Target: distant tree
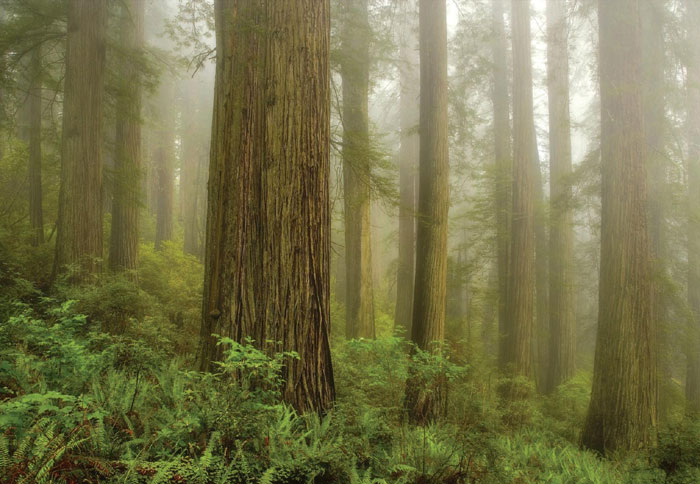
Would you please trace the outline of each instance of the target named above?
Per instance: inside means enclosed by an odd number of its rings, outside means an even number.
[[[119,65],[119,87],[116,111],[115,157],[111,237],[110,242],[109,265],[112,270],[126,271],[134,277],[137,267],[139,232],[139,217],[142,163],[141,158],[141,78],[138,66],[130,58],[123,58]],[[131,55],[138,54],[143,47],[145,0],[126,0],[122,5],[120,21],[120,43]]]
[[[102,107],[105,54],[105,39],[107,4],[106,0],[67,0],[68,20],[65,68],[63,119],[63,135],[61,145],[61,183],[60,187],[54,269],[54,276],[64,273],[69,266],[77,266],[76,280],[82,278],[85,274],[99,272],[101,265],[103,239],[102,226]]]
[[[156,125],[153,156],[153,165],[155,180],[155,198],[156,220],[155,249],[160,251],[163,242],[172,240],[173,230],[175,159],[175,140],[173,112],[174,90],[173,82],[168,79],[161,83],[156,109]]]
[[[343,178],[344,196],[346,287],[346,334],[348,338],[375,338],[371,245],[370,188],[371,158],[370,154],[368,104],[370,55],[369,51],[371,34],[369,23],[367,0],[347,0],[343,2],[344,14],[344,24],[342,28],[342,43],[341,72],[343,92],[342,118],[343,122]]]
[[[599,63],[601,118],[602,207],[598,328],[591,399],[582,435],[582,446],[604,453],[643,448],[655,443],[657,390],[655,334],[652,315],[653,293],[651,274],[651,254],[647,225],[647,163],[642,104],[642,50],[639,0],[599,0]]]
[[[29,220],[32,233],[31,242],[34,247],[44,242],[43,218],[42,165],[41,131],[42,125],[42,78],[41,45],[39,44],[32,49],[27,55],[28,61],[25,66],[26,92],[23,105],[23,125],[19,136],[26,142],[29,154],[28,165]]]
[[[493,124],[494,136],[496,229],[497,247],[496,255],[498,287],[498,311],[499,355],[504,357],[506,353],[504,346],[507,340],[504,336],[508,333],[508,321],[506,317],[506,307],[508,272],[509,234],[509,206],[512,171],[512,153],[510,119],[510,108],[508,83],[507,48],[504,21],[504,0],[492,0],[492,15],[493,29],[492,46],[493,78],[492,101],[494,116]]]
[[[184,249],[185,253],[200,257],[203,249],[201,240],[202,224],[202,210],[206,205],[206,201],[202,194],[202,186],[206,186],[206,169],[205,162],[208,158],[209,136],[202,128],[207,126],[206,116],[211,116],[211,110],[204,106],[205,102],[210,105],[211,101],[208,97],[202,98],[201,90],[203,86],[193,80],[185,82],[183,98],[181,134],[182,148],[180,186],[183,208]]]
[[[507,330],[503,336],[505,340],[499,360],[501,368],[509,374],[532,376],[531,347],[533,328],[533,298],[535,291],[535,247],[534,204],[535,176],[534,171],[535,137],[533,117],[530,5],[530,1],[512,0],[513,87],[513,162],[512,209],[510,233],[509,276],[507,288],[506,310]]]
[[[416,267],[413,317],[411,339],[422,350],[433,350],[432,343],[444,341],[447,269],[447,234],[449,199],[448,107],[447,100],[447,45],[446,0],[419,0],[420,92],[420,122],[419,195],[417,216]],[[433,419],[444,411],[445,400],[444,387],[440,382],[422,382],[416,378],[408,380],[406,395],[406,407],[412,420],[423,423]],[[425,389],[425,383],[430,385],[430,389]]]
[[[649,235],[650,246],[654,262],[654,272],[658,277],[665,278],[668,273],[669,261],[669,227],[666,219],[669,214],[666,200],[670,198],[667,171],[668,162],[664,145],[667,135],[665,96],[665,50],[664,25],[666,14],[664,0],[648,0],[640,3],[642,36],[643,102],[644,129],[647,148],[647,160]],[[659,392],[658,410],[660,419],[667,413],[671,404],[668,391],[672,382],[672,363],[669,353],[669,344],[668,335],[671,299],[660,283],[655,291],[653,308],[659,357],[658,366],[659,383],[664,391]]]
[[[398,247],[397,292],[395,314],[395,325],[406,329],[406,335],[410,335],[414,290],[416,220],[415,216],[416,206],[416,173],[418,168],[419,140],[418,128],[419,116],[419,73],[416,30],[417,20],[416,2],[412,0],[404,3],[403,22],[400,41],[400,125],[401,135],[399,155],[399,234]]]
[[[549,245],[547,238],[547,229],[548,215],[545,204],[544,185],[539,151],[533,117],[533,145],[532,167],[534,179],[533,190],[535,249],[535,322],[533,330],[533,347],[535,368],[534,373],[537,390],[543,394],[546,390],[548,369],[549,371],[549,312],[549,260],[550,256]]]
[[[572,172],[571,134],[569,106],[569,71],[567,5],[567,0],[547,0],[547,76],[549,119],[550,182],[549,298],[548,373],[546,377],[545,391],[549,392],[572,377],[575,371],[576,332],[575,319],[573,269],[574,242],[571,180]]]
[[[330,218],[329,163],[330,137],[329,1],[325,0],[299,0],[292,2],[241,0],[234,2],[220,0],[215,3],[217,46],[217,65],[210,169],[203,313],[201,332],[200,368],[207,370],[222,355],[213,333],[242,341],[249,337],[268,352],[295,351],[300,358],[285,362],[282,392],[285,400],[300,410],[327,410],[334,401],[334,386],[329,344],[330,316]]]

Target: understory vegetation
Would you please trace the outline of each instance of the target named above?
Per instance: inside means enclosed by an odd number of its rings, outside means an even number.
[[[48,295],[27,278],[41,258],[39,249],[27,255],[27,268],[10,265],[3,253],[0,340],[0,482],[27,483],[97,482],[132,483],[541,483],[695,483],[700,481],[700,423],[682,420],[683,396],[677,395],[676,411],[660,434],[658,447],[654,451],[607,459],[579,449],[578,440],[590,393],[590,375],[583,371],[548,397],[538,396],[527,380],[500,380],[483,347],[458,352],[448,347],[441,357],[413,349],[403,337],[391,335],[388,324],[376,340],[347,340],[334,336],[334,371],[338,393],[336,406],[322,418],[312,412],[301,416],[282,402],[278,391],[280,370],[293,353],[269,357],[249,344],[242,345],[221,337],[227,355],[212,374],[192,370],[195,362],[177,355],[195,355],[199,263],[170,246],[161,252],[143,251],[139,288],[124,278],[110,276],[82,289],[58,288]],[[449,377],[447,415],[425,428],[406,423],[403,410],[404,386],[410,366],[427,380],[440,371]],[[519,399],[501,400],[498,395],[503,384],[518,388]],[[176,257],[181,271],[166,271]],[[334,318],[343,309],[335,303]]]

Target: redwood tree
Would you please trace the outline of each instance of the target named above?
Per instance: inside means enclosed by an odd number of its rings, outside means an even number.
[[[68,14],[67,41],[66,45],[63,116],[63,132],[61,146],[61,176],[54,267],[54,276],[62,273],[71,266],[77,270],[76,279],[100,269],[103,243],[102,222],[102,107],[105,56],[106,0],[69,0],[67,4]]]
[[[125,270],[134,277],[137,264],[139,233],[139,217],[141,182],[141,94],[139,69],[131,59],[125,58],[120,62],[119,93],[116,116],[115,157],[111,237],[110,242],[109,265],[112,270]],[[127,0],[122,6],[120,25],[120,42],[129,54],[138,54],[143,45],[144,0]]]
[[[601,122],[602,204],[598,327],[591,399],[582,435],[582,446],[604,453],[642,448],[655,443],[657,388],[655,335],[652,313],[653,290],[651,276],[651,254],[647,226],[647,173],[642,104],[642,59],[640,17],[640,0],[599,0],[599,42]]]
[[[449,198],[449,176],[447,86],[447,47],[446,0],[419,0],[420,94],[420,114],[419,195],[417,216],[416,267],[413,317],[411,339],[422,350],[433,350],[432,343],[444,341],[447,268],[447,233]],[[444,388],[440,381],[432,382],[421,382],[419,378],[411,378],[407,384],[406,407],[412,420],[419,422],[431,420],[444,410]],[[431,385],[431,389],[426,391],[425,385]]]
[[[155,207],[156,217],[155,250],[161,250],[163,242],[172,240],[173,234],[174,186],[175,152],[175,139],[172,101],[175,94],[174,85],[171,80],[165,80],[161,85],[156,107],[157,127],[155,134],[153,157],[153,165],[155,180]]]
[[[502,353],[499,359],[502,370],[515,375],[532,376],[531,349],[533,326],[533,298],[535,291],[535,257],[534,202],[535,179],[534,172],[535,137],[533,115],[530,15],[530,1],[512,0],[513,87],[513,159],[512,214],[510,233],[509,276],[507,288],[506,309],[507,330],[503,336],[505,340],[501,347]]]
[[[572,191],[570,180],[572,169],[571,138],[569,106],[569,79],[568,30],[566,12],[567,0],[547,0],[547,75],[549,115],[550,187],[549,297],[549,327],[548,356],[549,369],[544,390],[551,391],[572,377],[575,371],[575,343],[576,339],[573,282],[573,247],[574,239],[572,209],[571,205]]]
[[[395,325],[404,328],[410,336],[413,304],[415,261],[415,249],[416,173],[418,164],[419,142],[418,128],[419,112],[419,82],[417,40],[414,30],[417,13],[414,8],[416,2],[410,1],[405,5],[404,22],[400,46],[400,125],[401,135],[399,155],[399,220],[397,286],[395,317]]]
[[[496,255],[498,290],[498,329],[499,335],[498,344],[500,357],[504,358],[506,354],[505,344],[509,326],[506,316],[506,306],[508,274],[510,190],[512,175],[512,154],[508,84],[507,45],[504,21],[504,0],[492,0],[492,16],[493,30],[492,37],[493,87],[492,93],[494,144],[495,207],[496,211]]]
[[[31,242],[34,247],[44,242],[43,218],[42,165],[41,131],[42,125],[42,79],[41,46],[37,45],[31,51],[27,65],[27,94],[24,105],[26,129],[22,136],[28,145],[28,175],[29,217],[32,233]]]
[[[368,101],[370,57],[369,59],[370,35],[367,0],[345,0],[344,5],[344,19],[342,44],[341,72],[343,92],[343,145],[342,149],[344,198],[346,287],[346,334],[348,338],[375,338],[370,223],[370,181],[371,161],[369,139]]]
[[[330,141],[329,2],[325,0],[298,0],[290,3],[273,0],[215,1],[217,40],[216,84],[210,168],[204,294],[200,360],[201,369],[208,369],[221,355],[222,347],[217,345],[213,333],[242,342],[251,337],[257,346],[270,352],[295,351],[300,358],[287,361],[283,369],[283,397],[299,410],[324,410],[330,407],[335,396],[329,344],[330,306],[330,234],[329,147]]]

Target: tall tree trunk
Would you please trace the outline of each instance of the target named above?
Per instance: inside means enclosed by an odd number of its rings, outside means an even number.
[[[494,116],[494,150],[495,164],[494,168],[495,186],[496,228],[496,256],[498,289],[497,293],[498,313],[498,350],[500,366],[505,365],[507,335],[510,331],[510,325],[506,315],[506,307],[508,276],[510,190],[512,182],[512,154],[508,81],[507,48],[504,20],[504,0],[492,0],[492,20],[493,24],[492,43],[493,81],[492,100]]]
[[[657,391],[655,334],[652,313],[653,291],[651,276],[651,255],[647,228],[646,157],[642,105],[642,62],[639,0],[599,0],[599,42],[601,113],[602,205],[598,328],[591,400],[582,435],[582,446],[604,453],[641,448],[653,444],[655,440]]]
[[[300,410],[327,410],[335,399],[329,340],[330,310],[330,208],[329,185],[330,96],[329,47],[330,28],[328,0],[281,2],[274,0],[240,0],[236,2],[217,0],[215,6],[218,51],[210,170],[201,355],[201,369],[207,369],[222,355],[213,333],[242,341],[252,337],[256,345],[271,352],[295,351],[300,358],[286,362],[283,373],[283,398]]]
[[[189,82],[183,86],[183,112],[189,111],[183,118],[182,145],[182,166],[180,184],[182,194],[184,239],[184,253],[196,256],[199,252],[199,191],[198,187],[199,175],[199,166],[201,154],[198,124],[199,119],[195,114],[200,106],[194,90],[195,86],[194,82]]]
[[[157,108],[159,126],[156,132],[157,137],[153,163],[156,180],[156,219],[155,250],[161,250],[163,242],[172,240],[173,230],[174,184],[174,166],[175,150],[174,129],[170,104],[174,95],[174,86],[170,80],[165,80],[160,89],[159,104]]]
[[[446,0],[419,0],[420,92],[420,123],[419,193],[417,223],[416,253],[421,255],[416,260],[414,303],[411,338],[413,342],[422,350],[433,350],[432,343],[444,341],[447,268],[447,232],[449,201],[449,176],[447,86],[447,49]],[[412,420],[418,422],[427,422],[444,412],[446,402],[443,381],[430,382],[431,389],[427,390],[420,380],[413,378],[407,382],[406,407]]]
[[[75,280],[82,279],[85,274],[99,272],[101,265],[103,237],[102,221],[102,105],[105,56],[105,39],[107,6],[105,0],[69,0],[64,91],[63,130],[61,153],[61,182],[59,196],[57,235],[54,264],[54,276],[64,273],[71,266],[76,266]]]
[[[550,392],[573,376],[575,372],[576,330],[574,298],[573,265],[573,254],[574,232],[571,202],[572,196],[571,178],[572,168],[571,138],[569,104],[569,78],[567,4],[566,0],[547,0],[547,71],[549,118],[550,180],[549,306],[549,329],[548,352],[549,371],[546,380],[545,391]]]
[[[545,393],[549,361],[548,341],[549,335],[549,288],[548,284],[549,276],[549,254],[546,227],[547,219],[540,157],[533,117],[533,152],[534,198],[533,202],[534,210],[535,254],[535,320],[533,344],[535,372],[536,389],[541,393]]]
[[[417,40],[414,32],[416,12],[414,1],[409,1],[405,7],[405,14],[400,50],[400,111],[401,141],[399,155],[399,189],[400,193],[397,283],[397,292],[395,314],[395,326],[405,328],[406,335],[410,335],[413,304],[415,261],[415,249],[416,173],[418,164],[419,142],[418,128],[419,114],[419,77],[417,53]]]
[[[29,152],[28,169],[29,215],[32,234],[31,242],[34,247],[44,243],[42,192],[42,156],[41,139],[42,117],[42,82],[41,49],[39,45],[32,50],[28,71],[29,85],[26,103],[28,127],[28,148]]]
[[[506,312],[509,328],[504,336],[506,340],[503,346],[504,353],[500,358],[502,370],[511,375],[532,376],[531,349],[533,326],[533,296],[535,292],[535,257],[534,198],[535,181],[533,156],[535,151],[533,113],[530,19],[530,1],[512,0],[513,86],[513,161],[512,216],[510,234],[509,277],[507,289]]]
[[[128,59],[122,59],[120,66],[120,89],[116,115],[115,158],[112,217],[109,263],[111,269],[117,271],[125,271],[135,278],[137,265],[139,234],[139,212],[141,181],[141,100],[140,74],[138,68]],[[120,44],[131,53],[137,53],[143,46],[145,1],[141,0],[128,0],[122,6],[120,25]]]
[[[369,142],[368,98],[369,82],[369,42],[371,35],[369,24],[367,0],[346,0],[345,4],[341,71],[343,90],[343,162],[346,271],[346,333],[348,338],[375,338],[371,248],[370,231],[370,182],[371,158]]]
[[[687,413],[700,416],[700,55],[695,48],[700,42],[700,32],[697,27],[700,20],[700,4],[693,0],[686,0],[686,21],[688,36],[688,45],[693,46],[687,59],[687,128],[688,150],[688,277],[687,285],[688,302],[692,313],[692,322],[689,328],[689,342],[687,348],[687,363],[686,386]]]
[[[643,84],[644,127],[648,158],[647,160],[649,200],[648,207],[650,245],[654,262],[654,271],[658,278],[666,275],[666,261],[667,253],[665,236],[667,232],[664,203],[668,193],[664,147],[665,136],[664,67],[665,62],[663,21],[665,14],[664,0],[648,0],[640,3],[642,24]],[[655,293],[654,312],[659,359],[658,364],[659,385],[665,385],[659,395],[658,409],[660,418],[667,413],[671,404],[668,397],[672,377],[671,362],[669,356],[671,352],[666,335],[668,331],[668,294],[658,289]]]

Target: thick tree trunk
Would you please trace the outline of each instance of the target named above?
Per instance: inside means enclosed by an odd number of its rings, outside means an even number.
[[[66,68],[64,88],[63,131],[61,153],[62,160],[54,270],[54,276],[64,273],[67,269],[76,269],[75,280],[81,279],[85,274],[99,272],[101,265],[103,237],[102,226],[102,106],[105,53],[105,38],[107,5],[105,0],[68,0],[68,29],[66,49]]]
[[[575,372],[576,330],[574,298],[573,263],[574,226],[571,203],[572,189],[570,181],[572,170],[571,138],[569,104],[569,79],[567,5],[566,0],[547,0],[547,71],[549,119],[550,177],[550,227],[549,260],[549,317],[548,362],[549,370],[546,379],[545,391],[550,392],[573,376]]]
[[[29,153],[28,168],[29,216],[32,233],[31,244],[36,247],[44,242],[42,191],[42,156],[41,139],[42,117],[42,82],[41,49],[38,45],[32,51],[28,69],[28,93],[26,101],[28,128],[28,149]]]
[[[375,338],[370,223],[370,182],[371,158],[369,142],[368,98],[369,82],[369,43],[371,35],[369,24],[367,0],[348,0],[344,2],[345,14],[343,29],[343,55],[341,65],[343,92],[343,160],[346,282],[346,334],[348,338]]]
[[[492,101],[494,116],[494,150],[495,164],[494,168],[496,221],[496,256],[498,289],[497,293],[498,313],[498,353],[501,366],[505,364],[507,335],[510,331],[510,325],[506,315],[506,307],[508,275],[510,193],[512,181],[512,154],[508,81],[507,48],[504,20],[504,0],[492,0],[493,39],[492,43],[493,81]]]
[[[288,361],[283,370],[283,397],[298,410],[327,410],[335,399],[329,341],[330,307],[329,257],[330,253],[329,145],[330,136],[329,1],[316,0],[281,2],[274,0],[241,0],[234,2],[217,0],[215,7],[218,52],[209,187],[201,357],[201,369],[207,369],[222,355],[213,333],[243,342],[247,337],[270,352],[296,351],[300,359]]]
[[[642,105],[642,61],[639,0],[599,0],[599,27],[601,114],[602,199],[601,246],[598,329],[591,399],[582,435],[582,446],[604,453],[641,448],[654,444],[655,438],[657,391],[655,333],[652,315],[653,291],[651,276],[651,255],[647,228],[646,157]]]
[[[397,292],[395,314],[395,326],[404,328],[408,337],[411,333],[415,264],[415,248],[416,174],[418,164],[419,142],[418,128],[419,116],[419,77],[417,51],[417,40],[414,33],[416,12],[413,1],[407,3],[400,49],[400,89],[400,109],[401,141],[399,155],[399,226],[397,282]]]
[[[171,105],[174,95],[174,87],[168,79],[160,88],[159,105],[157,109],[159,127],[156,132],[157,137],[153,163],[156,180],[156,219],[155,250],[161,250],[163,242],[172,240],[173,230],[174,185],[175,143]]]
[[[506,304],[506,317],[509,326],[502,349],[504,353],[500,358],[502,370],[511,375],[532,376],[532,366],[533,300],[535,292],[535,257],[534,198],[535,181],[534,170],[534,138],[532,83],[530,16],[530,1],[512,0],[513,58],[514,73],[513,82],[513,161],[512,216],[510,232],[509,273]]]
[[[686,387],[687,413],[700,416],[700,56],[694,48],[688,57],[687,64],[687,111],[688,167],[688,284],[688,301],[693,317],[688,333]],[[693,0],[686,0],[686,22],[688,34],[688,45],[700,45],[700,32],[697,28],[700,17],[700,4]]]
[[[139,235],[139,213],[141,182],[141,101],[140,74],[138,68],[127,59],[123,59],[120,68],[120,89],[116,116],[115,163],[113,193],[112,222],[110,245],[109,265],[112,270],[125,272],[135,279],[137,266]],[[120,44],[134,54],[143,47],[145,0],[127,0],[122,7],[120,26]]]
[[[416,266],[412,334],[412,341],[422,350],[434,350],[432,343],[444,341],[447,268],[447,234],[449,199],[448,109],[447,100],[447,49],[446,0],[419,0],[420,72],[420,125],[419,198],[418,202],[416,250]],[[406,405],[411,420],[422,423],[433,419],[444,411],[446,402],[443,381],[423,382],[413,378],[407,382]]]

